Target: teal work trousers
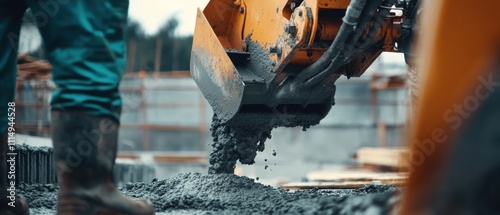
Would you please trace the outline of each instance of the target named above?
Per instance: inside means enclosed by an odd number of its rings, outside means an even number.
[[[17,50],[20,37],[20,28],[24,12],[29,8],[40,31],[46,56],[53,67],[52,76],[57,88],[52,97],[51,104],[52,110],[73,110],[82,111],[91,115],[107,116],[119,120],[122,103],[118,88],[125,69],[126,59],[126,52],[124,35],[128,14],[129,0],[0,0],[0,134],[4,133],[8,127],[7,121],[8,103],[14,101],[17,71]]]

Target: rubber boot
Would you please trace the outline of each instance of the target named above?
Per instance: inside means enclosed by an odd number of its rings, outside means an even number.
[[[58,181],[60,188],[58,195],[57,214],[62,215],[91,215],[102,214],[125,215],[151,215],[155,214],[154,208],[151,202],[147,200],[134,200],[123,195],[116,187],[113,175],[113,171],[116,155],[119,123],[109,118],[93,116],[81,112],[61,111],[52,111],[52,135],[54,150],[54,154],[58,175]]]
[[[0,214],[5,215],[29,215],[29,208],[27,202],[23,199],[16,196],[14,203],[14,207],[8,205],[11,200],[7,197],[11,194],[7,190],[7,174],[8,170],[7,165],[7,134],[3,134],[1,137],[0,150]]]

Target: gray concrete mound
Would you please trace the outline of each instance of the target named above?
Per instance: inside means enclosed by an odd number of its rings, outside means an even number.
[[[289,191],[261,184],[252,179],[231,174],[211,174],[207,175],[196,173],[186,173],[172,178],[161,180],[156,180],[146,183],[129,183],[124,186],[120,190],[130,197],[148,199],[152,201],[158,214],[340,214],[344,215],[351,214],[388,214],[393,207],[398,204],[398,188],[387,185],[369,185],[361,189],[343,190],[313,190]],[[46,185],[38,184],[21,184],[18,190],[18,194],[27,199],[30,205],[31,214],[55,214],[58,186],[51,184]]]

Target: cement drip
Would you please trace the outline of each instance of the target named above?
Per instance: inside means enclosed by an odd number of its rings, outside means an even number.
[[[213,150],[210,156],[210,162],[209,173],[213,174],[222,173],[234,173],[234,169],[238,160],[243,164],[247,164],[250,165],[255,163],[255,158],[258,151],[262,152],[265,148],[265,141],[269,138],[271,138],[271,128],[253,127],[241,127],[227,126],[221,123],[221,122],[215,115],[212,122],[212,128],[211,128],[213,140],[212,146]]]

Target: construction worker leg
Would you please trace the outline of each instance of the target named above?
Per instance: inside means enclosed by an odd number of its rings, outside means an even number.
[[[118,90],[119,83],[123,75],[125,51],[123,30],[127,20],[128,0],[110,0],[106,1],[88,0],[69,1],[65,0],[51,0],[42,2],[33,0],[28,0],[28,4],[38,22],[39,28],[46,48],[48,59],[53,67],[53,78],[58,88],[54,94],[51,103],[53,110],[77,110],[96,116],[107,116],[119,121],[119,113],[122,103]]]
[[[1,87],[0,100],[0,133],[2,134],[6,132],[8,127],[7,120],[8,102],[14,102],[15,89],[16,85],[17,63],[17,50],[19,42],[20,34],[21,19],[26,8],[24,4],[21,3],[17,4],[12,3],[12,1],[0,0],[0,49],[1,53],[0,58],[0,83]]]
[[[26,202],[18,197],[12,200],[8,199],[7,188],[7,165],[6,160],[8,128],[12,126],[9,123],[15,122],[15,109],[8,110],[9,107],[16,108],[13,104],[14,100],[16,84],[17,64],[17,53],[20,35],[21,19],[26,9],[23,1],[14,1],[0,0],[0,50],[2,54],[0,56],[0,128],[0,214],[10,214],[21,215],[28,214],[28,206]],[[7,204],[13,202],[12,207]],[[13,118],[9,119],[8,114]]]
[[[58,88],[52,99],[52,116],[51,120],[54,155],[60,187],[58,195],[57,214],[125,214],[154,215],[154,208],[151,202],[131,199],[123,195],[114,185],[113,170],[116,156],[119,125],[119,116],[122,103],[118,90],[119,83],[123,74],[125,60],[124,29],[127,20],[128,0],[101,0],[45,1],[45,4],[30,0],[29,5],[34,14],[46,12],[47,22],[39,26],[47,51],[49,60],[53,67],[53,78]]]

